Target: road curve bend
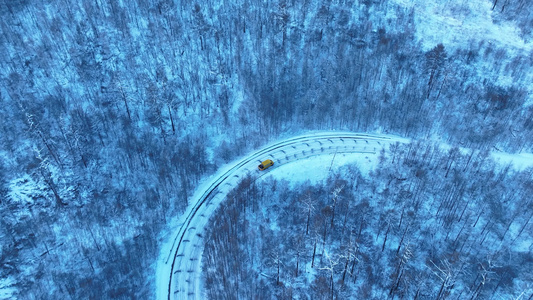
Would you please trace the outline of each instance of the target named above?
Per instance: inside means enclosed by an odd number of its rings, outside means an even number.
[[[313,156],[334,153],[377,153],[382,148],[396,142],[407,143],[409,140],[394,136],[363,134],[344,132],[323,132],[294,137],[273,143],[268,146],[249,155],[220,172],[207,184],[200,190],[196,192],[196,196],[184,214],[178,228],[172,236],[172,240],[163,252],[157,267],[158,271],[156,276],[158,299],[204,299],[201,288],[201,261],[204,244],[203,240],[204,230],[210,217],[225,198],[226,193],[237,185],[242,177],[250,175],[257,177],[262,176],[275,168],[263,172],[257,171],[257,165],[263,160],[269,158],[275,161],[275,167]]]

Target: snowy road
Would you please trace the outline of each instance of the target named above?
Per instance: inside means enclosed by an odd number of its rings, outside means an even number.
[[[218,172],[210,182],[201,186],[194,197],[197,201],[189,206],[180,223],[179,228],[173,236],[172,244],[166,247],[166,258],[159,262],[157,278],[158,299],[203,299],[201,287],[201,259],[204,245],[203,238],[204,230],[209,218],[224,199],[227,192],[237,185],[244,176],[260,177],[271,171],[275,171],[276,167],[313,156],[334,153],[358,153],[377,154],[381,148],[393,142],[408,142],[408,140],[397,137],[372,135],[364,134],[328,132],[296,137],[272,144],[256,152]],[[257,165],[268,157],[276,163],[273,167],[264,172],[257,171]]]
[[[157,266],[156,283],[158,299],[204,299],[202,292],[201,269],[201,261],[204,244],[203,238],[205,227],[210,217],[225,198],[226,194],[238,184],[240,180],[246,176],[251,176],[257,178],[276,171],[277,167],[314,156],[338,153],[362,153],[366,156],[379,154],[380,149],[396,142],[406,143],[410,140],[394,136],[361,134],[340,132],[324,132],[295,137],[274,143],[261,150],[252,153],[239,161],[225,166],[199,187],[192,199],[197,199],[195,203],[193,200],[179,221],[176,230],[162,250],[160,259]],[[493,153],[492,157],[503,163],[514,163],[516,170],[528,166],[533,166],[533,158],[532,154],[512,155],[501,153]],[[257,165],[262,161],[269,158],[275,162],[274,166],[262,172],[257,169]]]

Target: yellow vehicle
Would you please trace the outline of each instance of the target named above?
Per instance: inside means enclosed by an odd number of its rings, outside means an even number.
[[[268,159],[264,161],[258,166],[259,171],[260,170],[261,171],[265,170],[271,166],[275,165],[274,164],[274,162],[272,160]]]

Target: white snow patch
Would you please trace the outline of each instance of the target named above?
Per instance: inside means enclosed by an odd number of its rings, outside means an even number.
[[[336,154],[327,154],[315,156],[287,164],[282,165],[278,167],[275,165],[275,172],[271,172],[264,178],[273,178],[277,180],[285,180],[293,184],[299,184],[308,180],[311,184],[316,184],[328,178],[331,173],[336,171],[341,167],[348,164],[356,164],[362,173],[366,174],[377,166],[379,153],[374,154],[370,153],[338,153]]]
[[[22,177],[16,178],[12,180],[9,185],[10,188],[8,194],[8,199],[14,202],[21,202],[25,204],[33,204],[35,195],[41,194],[38,190],[37,184],[33,180],[28,174],[24,174]]]
[[[416,33],[416,37],[422,44],[425,50],[429,50],[439,43],[443,44],[447,47],[458,48],[462,48],[473,41],[476,42],[486,41],[490,43],[494,43],[509,50],[520,50],[528,52],[533,49],[533,42],[527,42],[520,37],[520,30],[516,25],[511,22],[505,21],[498,21],[498,23],[494,23],[492,15],[492,10],[491,1],[483,0],[475,0],[463,1],[460,4],[455,1],[442,1],[408,0],[393,0],[398,4],[405,7],[411,8],[415,11]]]
[[[14,286],[15,282],[14,281],[11,277],[6,277],[8,278],[0,278],[0,299],[12,299],[16,290]]]
[[[527,153],[513,154],[501,152],[492,152],[491,155],[495,162],[499,164],[504,165],[511,164],[516,171],[522,171],[526,168],[533,167],[533,153]]]

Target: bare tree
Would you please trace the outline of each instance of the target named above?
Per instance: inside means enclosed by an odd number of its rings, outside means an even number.
[[[333,195],[333,202],[331,215],[331,228],[335,227],[334,226],[335,209],[339,195],[342,191],[344,189],[345,185],[343,184],[342,186],[336,187],[332,193]]]
[[[412,258],[413,254],[410,247],[410,242],[407,242],[406,246],[401,257],[397,267],[396,268],[394,274],[394,279],[392,283],[391,288],[388,295],[392,295],[398,288],[402,278],[405,266],[411,258]]]
[[[430,261],[433,267],[428,267],[435,276],[437,276],[442,283],[436,298],[437,299],[445,298],[447,294],[449,294],[454,287],[456,281],[459,274],[464,273],[464,270],[461,268],[464,268],[465,264],[459,266],[453,265],[450,261],[446,259],[447,260],[441,260],[441,266],[436,265],[431,259]]]
[[[491,278],[494,273],[496,273],[492,270],[499,267],[496,265],[493,257],[489,255],[486,260],[485,262],[479,263],[478,269],[479,271],[478,275],[475,280],[474,283],[475,285],[477,278],[479,278],[479,282],[475,290],[471,292],[471,298],[469,299],[474,299],[478,297],[482,291],[482,288],[493,278]]]
[[[334,293],[334,282],[333,278],[335,273],[336,266],[340,263],[339,258],[339,256],[332,255],[330,256],[327,250],[326,250],[324,254],[327,262],[326,266],[319,268],[321,270],[325,270],[329,273],[330,277],[330,279],[331,299],[333,299]]]
[[[307,214],[306,229],[306,235],[310,234],[309,233],[309,228],[311,216],[312,212],[316,209],[315,207],[316,201],[311,197],[311,193],[309,192],[308,192],[301,202],[303,207],[304,212]]]
[[[440,75],[441,69],[445,63],[447,55],[443,44],[439,44],[430,51],[426,53],[426,68],[429,73],[429,77],[427,85],[428,86],[426,98],[429,98],[432,89],[435,83],[438,76]]]

